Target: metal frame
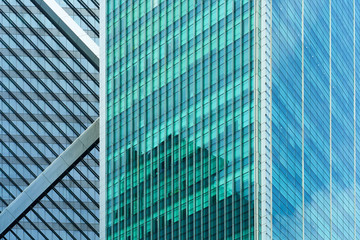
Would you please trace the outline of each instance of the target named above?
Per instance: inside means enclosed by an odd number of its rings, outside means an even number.
[[[77,163],[95,147],[99,142],[99,118],[89,127],[58,157],[21,193],[14,201],[1,212],[0,217],[0,238],[4,237],[7,232],[15,225],[19,222],[19,220],[23,217],[64,177],[69,171],[75,167]]]
[[[31,0],[34,5],[51,21],[54,25],[79,51],[95,68],[95,69],[99,70],[99,47],[88,35],[65,11],[55,0]]]

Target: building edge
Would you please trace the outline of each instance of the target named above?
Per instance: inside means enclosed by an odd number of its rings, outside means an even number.
[[[260,18],[259,22],[260,34],[259,38],[260,52],[259,61],[260,59],[259,90],[260,94],[259,99],[259,130],[260,134],[259,139],[259,160],[260,168],[259,166],[260,175],[258,179],[260,188],[259,211],[259,239],[263,240],[272,239],[272,126],[272,57],[272,8],[272,0],[260,0]]]
[[[99,212],[100,218],[99,227],[100,239],[106,239],[106,118],[107,114],[106,91],[106,28],[106,9],[107,7],[106,0],[100,0],[100,48],[99,71],[99,76],[100,86],[99,93],[100,101],[99,105],[100,117],[100,124],[99,128],[100,134],[100,168],[99,166],[100,174],[100,180],[99,184],[100,196]]]

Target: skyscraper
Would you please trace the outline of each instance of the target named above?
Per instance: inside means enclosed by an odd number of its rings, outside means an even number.
[[[98,0],[50,1],[34,0],[2,0],[0,4],[0,148],[0,210],[3,214],[13,202],[18,199],[28,186],[41,176],[43,172],[98,116],[98,67],[94,66],[94,62],[89,53],[84,54],[80,51],[82,42],[77,38],[77,34],[88,35],[87,41],[91,38],[94,46],[98,41],[99,33]],[[99,219],[99,171],[98,148],[95,148],[69,172],[65,174],[63,180],[56,184],[41,200],[32,202],[33,207],[29,212],[20,214],[22,218],[3,236],[3,224],[10,219],[7,215],[0,215],[1,239],[97,239],[99,235],[98,225]],[[80,26],[84,31],[72,32],[60,31],[59,23],[64,25],[66,14],[72,17],[73,27]],[[62,12],[63,21],[53,21]],[[20,203],[28,205],[29,201],[24,201]],[[35,190],[41,189],[38,185]],[[53,13],[50,9],[55,9]]]
[[[358,169],[359,135],[358,109],[360,92],[359,65],[360,1],[315,0],[289,1],[272,0],[212,1],[179,1],[159,0],[118,1],[104,1],[101,18],[105,24],[100,28],[103,33],[100,78],[101,117],[100,154],[102,163],[101,202],[100,235],[105,239],[272,239],[359,239],[359,187],[360,173]]]

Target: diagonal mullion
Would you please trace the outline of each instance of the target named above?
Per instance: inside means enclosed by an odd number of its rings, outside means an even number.
[[[39,202],[39,204],[59,225],[60,226],[74,239],[75,239],[73,236],[66,228],[51,212],[51,211],[46,208],[43,203]],[[60,239],[62,239],[60,237],[47,223],[34,209],[31,209],[34,214],[41,220],[41,222],[45,224],[48,228],[50,230]],[[9,176],[4,172],[0,168],[0,172],[10,180],[8,181],[11,181],[13,185],[21,191],[21,188],[14,182],[10,176]],[[1,184],[2,186],[8,193],[13,199],[17,199],[11,193],[5,186]],[[48,196],[47,197],[51,203],[52,202],[54,201]],[[64,212],[63,214],[66,218],[70,218]],[[59,210],[60,211],[61,211],[61,207],[60,209],[59,206],[57,206]],[[40,231],[42,230],[38,229],[36,230]],[[19,222],[16,224],[20,224]],[[44,234],[43,236],[46,238]],[[1,232],[0,235],[1,237]]]
[[[20,134],[37,152],[48,164],[51,164],[51,162],[30,140],[26,135],[24,135],[16,125],[1,111],[0,110],[0,114],[11,124],[14,129],[20,133]],[[95,185],[88,179],[86,177],[79,169],[75,168],[75,169],[85,180],[90,186],[98,191]],[[56,152],[52,151],[52,147],[51,149],[46,142],[41,138],[40,137],[40,141],[55,155],[53,156],[57,156]],[[85,191],[83,191],[86,196],[98,207],[98,203]],[[74,182],[75,186],[76,185],[81,189],[82,189],[78,182],[71,176],[68,177]],[[33,132],[35,134],[33,129],[29,127],[29,130]],[[72,194],[74,197],[78,199],[78,197],[74,194]],[[9,134],[8,133],[9,137],[13,137]],[[69,188],[68,191],[72,192]],[[21,145],[15,141],[18,145]],[[43,170],[45,169],[41,168],[39,169]],[[83,207],[87,208],[86,206]],[[2,129],[1,125],[0,126]]]
[[[46,174],[48,167],[44,170],[42,166],[37,162],[37,158],[43,158],[46,163],[53,164],[45,156],[48,149],[53,155],[58,148],[64,150],[66,142],[56,138],[57,130],[72,146],[77,140],[72,143],[69,136],[56,124],[61,121],[77,136],[79,136],[80,129],[86,129],[85,122],[80,120],[88,118],[92,123],[93,113],[86,111],[87,107],[74,100],[73,96],[66,91],[67,87],[72,88],[79,97],[81,103],[88,104],[91,109],[98,113],[96,102],[99,98],[95,91],[99,84],[96,74],[90,72],[94,70],[90,65],[92,64],[98,70],[98,66],[81,51],[82,59],[76,59],[74,55],[78,56],[74,50],[70,50],[60,41],[63,36],[77,48],[78,48],[68,36],[58,26],[41,7],[42,3],[54,1],[52,0],[31,0],[35,7],[30,7],[20,0],[16,0],[15,5],[8,0],[3,0],[5,6],[6,12],[0,9],[0,14],[6,18],[6,14],[9,15],[7,24],[0,23],[0,26],[5,38],[0,37],[0,45],[3,45],[6,52],[6,56],[0,52],[0,60],[2,59],[9,65],[3,68],[0,66],[0,72],[5,73],[5,82],[0,82],[0,87],[6,90],[5,92],[6,96],[0,96],[0,102],[4,102],[7,108],[4,112],[0,110],[0,118],[6,119],[4,125],[0,125],[0,130],[4,130],[5,142],[0,138],[0,145],[4,145],[8,152],[13,155],[3,156],[0,152],[0,159],[10,166],[11,170],[9,170],[11,174],[4,179],[12,179],[9,177],[14,177],[13,187],[20,188],[23,184],[20,179],[26,183],[30,188],[29,182],[32,178],[26,179],[29,175],[39,179],[32,170],[38,168],[43,171],[40,175]],[[100,221],[91,210],[94,206],[99,207],[91,195],[99,191],[91,179],[99,179],[99,176],[94,169],[93,163],[89,164],[85,159],[79,158],[68,170],[64,170],[62,176],[55,180],[58,184],[59,188],[54,185],[41,196],[41,198],[34,200],[30,210],[25,210],[22,216],[33,226],[29,226],[40,233],[40,238],[48,239],[49,236],[38,227],[25,215],[30,211],[50,230],[59,238],[61,234],[56,234],[55,229],[52,224],[47,222],[41,217],[43,214],[48,215],[65,230],[69,237],[75,239],[70,230],[55,217],[52,208],[56,209],[76,228],[75,231],[79,231],[85,238],[89,239],[85,231],[93,231],[96,236],[99,232],[89,222]],[[79,15],[80,11],[74,11],[93,31],[99,19],[95,14],[96,10],[91,10],[83,0],[77,0],[84,8],[96,21],[92,26],[93,20]],[[58,31],[64,34],[60,38],[48,28],[38,15],[39,12],[43,13]],[[86,215],[80,213],[65,197],[69,192],[74,198],[87,211]],[[21,237],[35,239],[29,234],[33,232],[25,230],[26,226],[17,221],[16,225],[25,232]],[[88,85],[87,79],[80,77],[79,71],[75,71],[71,66],[70,59],[80,68],[81,76],[87,75],[92,82]],[[68,107],[67,101],[71,101],[76,109],[84,116],[83,119],[69,110],[73,107]],[[84,193],[90,201],[82,202],[79,195],[74,193],[74,187],[80,189],[79,193]],[[77,225],[71,218],[71,214],[66,211],[66,209],[72,210],[76,217],[81,218],[81,225]],[[39,122],[38,119],[48,119],[50,127],[55,126],[55,130],[48,130],[43,122]],[[91,157],[98,167],[99,162],[93,153],[87,148],[86,154]],[[69,173],[72,169],[76,170],[74,173],[84,180],[81,184]],[[27,88],[32,89],[34,96],[39,96],[39,98],[31,99],[32,95],[25,92]],[[63,106],[66,116],[62,115],[55,109]],[[36,157],[30,155],[30,149],[28,153],[24,148],[34,149]],[[19,151],[23,150],[23,153],[11,150],[9,146],[19,147]],[[58,204],[57,199],[64,203],[65,209],[60,208]],[[67,83],[65,88],[56,80],[60,79]],[[52,203],[46,202],[40,202],[44,195]],[[43,208],[38,210],[32,209],[37,203]],[[61,66],[52,61],[52,57],[57,58]],[[14,84],[7,88],[6,80],[8,80]],[[46,96],[43,92],[36,89],[37,85],[46,92]],[[90,0],[96,5],[99,9],[99,3],[95,0]],[[65,96],[61,97],[54,93],[58,91]],[[49,106],[49,111],[41,108],[41,106]],[[53,85],[59,89],[54,91],[50,89]],[[85,191],[88,187],[92,188],[89,194]],[[51,190],[58,195],[48,195]],[[20,175],[22,171],[28,171],[28,174]],[[80,169],[89,170],[87,175]],[[7,43],[6,36],[8,36],[10,41],[9,46]],[[81,89],[87,89],[86,93],[91,93],[88,95],[84,93]],[[31,112],[33,106],[39,111]],[[29,159],[22,159],[21,155],[27,156]],[[65,57],[58,52],[62,49]],[[84,223],[83,226],[87,225],[86,230],[80,226]],[[65,181],[61,180],[64,176],[68,176]],[[16,123],[16,121],[22,122],[24,126]],[[20,92],[13,90],[14,85]],[[1,218],[0,212],[0,227],[3,222]],[[90,148],[99,148],[93,144]],[[0,231],[0,238],[5,236]],[[40,140],[31,142],[32,138]],[[46,151],[41,152],[42,145]],[[37,128],[41,130],[41,133],[36,132]],[[44,138],[44,134],[48,137],[49,141]],[[77,165],[80,161],[83,162],[81,166]],[[79,60],[87,60],[86,64]],[[65,69],[68,74],[63,72],[61,69]],[[42,47],[37,47],[37,41]],[[18,234],[13,228],[8,231],[14,231]],[[30,105],[26,106],[28,101],[30,101]],[[15,134],[9,135],[14,130]],[[76,87],[80,83],[81,88]],[[6,141],[11,142],[8,146]],[[70,3],[73,10],[74,5]],[[41,104],[37,101],[44,101]],[[52,100],[56,105],[51,104]],[[29,120],[25,121],[28,115]],[[95,62],[99,60],[97,56]],[[88,65],[90,69],[85,69]],[[60,101],[63,97],[65,101]],[[68,112],[70,114],[65,119]],[[37,116],[42,113],[42,117]],[[32,125],[34,120],[36,125]],[[8,123],[10,128],[6,128]],[[3,202],[1,195],[0,201]],[[12,235],[17,238],[20,236]],[[21,44],[23,40],[25,45]],[[30,66],[36,66],[34,69]],[[48,81],[50,85],[46,86]],[[13,103],[14,101],[15,105],[9,105]],[[94,219],[89,218],[91,215]],[[24,84],[24,88],[20,87]],[[91,87],[95,85],[95,89]],[[7,100],[8,96],[11,100]],[[70,116],[74,118],[70,120]],[[0,169],[2,173],[4,169]],[[30,46],[31,50],[26,45]],[[19,84],[17,84],[19,78]]]
[[[50,50],[52,54],[57,57],[57,58],[82,84],[98,101],[98,94],[95,93],[91,88],[86,85],[82,79],[74,69],[70,67],[58,53],[57,51],[53,49],[49,43],[43,39],[41,35],[25,20],[23,16],[18,13],[11,5],[8,6],[26,26],[30,31],[36,35],[41,42]],[[61,47],[63,47],[61,42],[58,42],[56,37],[43,25],[43,23],[38,20],[34,14],[30,14],[31,13],[27,8],[26,6],[23,6],[24,10],[27,11],[38,24],[42,29],[42,30],[46,31],[49,36]],[[74,62],[83,67],[84,67],[80,62],[76,61],[77,59],[67,50],[69,56]],[[47,56],[40,51],[36,44],[32,44],[33,47],[41,54],[42,54],[42,57],[47,58]],[[65,74],[64,76],[61,71],[57,69],[55,65],[51,66],[56,70],[58,74],[65,78]],[[89,77],[98,85],[98,81],[89,73]],[[22,30],[18,28],[16,28],[17,31],[21,31],[21,34],[23,34]],[[29,42],[28,37],[23,35]],[[18,46],[23,49],[24,49],[22,45]],[[81,94],[81,92],[77,93]],[[93,109],[96,110],[98,109]]]
[[[10,205],[1,212],[0,217],[0,238],[7,233],[27,212],[31,210],[34,205],[39,202],[40,203],[41,198],[47,194],[77,163],[99,142],[99,119],[98,119],[88,128],[57,158],[31,183]],[[94,229],[86,220],[85,221],[91,229]],[[58,208],[61,212],[62,208]],[[72,209],[75,213],[76,209]],[[68,219],[71,223],[72,219]],[[56,206],[58,204],[52,203]],[[96,230],[93,231],[97,234]],[[79,231],[83,231],[80,228]]]
[[[99,220],[98,219],[91,211],[73,192],[63,181],[60,181],[60,184],[67,190],[68,190],[71,195],[86,209],[95,220]],[[17,155],[4,143],[3,142],[4,145],[20,163],[24,165],[31,175],[35,178],[37,177],[32,171],[27,168],[23,161],[21,161]],[[76,184],[79,189],[83,191],[88,198],[94,203],[95,203],[95,200],[90,196],[88,194],[70,175],[68,177]],[[61,199],[71,208],[72,208],[71,204],[54,188],[53,190],[58,194]],[[29,185],[29,182],[20,175],[23,180],[23,181]],[[13,141],[17,144],[20,144],[15,140]],[[43,171],[44,170],[40,167],[41,170]],[[97,208],[99,206],[95,204]],[[21,191],[22,191],[20,188],[18,189]],[[17,171],[15,172],[19,174]]]
[[[74,62],[81,70],[83,72],[98,86],[99,84],[98,79],[93,76],[87,69],[64,45],[44,24],[44,23],[37,18],[35,14],[31,12],[25,4],[21,1],[17,0],[19,4],[39,26],[38,28],[44,31],[47,35],[51,37],[51,38]],[[32,33],[39,38],[45,46],[47,46],[50,51],[62,62],[65,61],[59,56],[58,51],[53,50],[53,48],[47,42],[43,40],[42,36],[35,30],[37,28],[29,24],[25,19],[22,14],[19,14],[12,5],[7,2],[7,0],[4,0],[8,8],[12,10],[15,15],[25,24]],[[94,97],[98,100],[98,94],[91,89],[90,87],[83,83],[83,81],[73,69],[69,67],[67,67],[70,72],[81,82]]]
[[[89,6],[83,1],[81,0],[77,0],[78,3],[85,9],[86,9],[87,12],[94,18],[96,22],[99,22],[99,16],[93,12]],[[96,8],[99,9],[99,7]]]
[[[11,77],[9,74],[0,67],[0,71],[20,90],[34,105],[41,113],[52,125],[54,127],[69,141],[70,144],[73,140],[65,134],[52,120],[25,92],[24,91]],[[46,100],[39,92],[38,95],[48,106],[50,106],[57,116],[61,118],[61,116]],[[6,88],[4,84],[0,82],[0,85],[11,95],[12,95],[12,98],[16,100],[16,97],[11,94],[11,92]],[[66,120],[62,121],[71,129],[71,125]],[[98,164],[98,162],[96,158],[91,154],[91,158]],[[77,135],[80,135],[76,132],[73,132]],[[27,113],[32,116],[34,116],[30,113]],[[27,109],[23,107],[26,111]],[[26,83],[30,84],[29,82]],[[21,102],[20,105],[22,105]],[[32,118],[35,119],[35,117]]]
[[[61,49],[61,50],[65,52],[68,57],[81,69],[81,72],[83,72],[98,86],[99,84],[98,79],[93,76],[88,70],[73,54],[55,35],[45,26],[43,22],[39,20],[33,12],[21,1],[17,0],[18,3],[26,12],[37,24],[39,26],[33,26],[28,23],[23,16],[23,14],[19,14],[11,4],[9,4],[7,0],[4,0],[4,2],[7,6],[21,21],[23,23],[33,32],[36,37],[42,38],[42,36],[36,31],[33,28],[37,29],[38,28],[45,32]],[[86,87],[89,92],[91,92],[94,97],[98,99],[98,94],[85,84],[84,86]],[[76,73],[73,69],[69,69],[72,73]],[[0,9],[0,12],[3,13],[4,11]],[[57,56],[57,51],[55,51],[55,55]],[[82,82],[82,80],[80,77],[79,81]],[[62,58],[59,59],[62,60]]]
[[[46,160],[48,164],[51,164],[51,161],[33,144],[27,136],[23,134],[11,120],[1,111],[0,112],[2,116],[14,127],[14,129],[18,131],[23,138],[39,153],[42,158]],[[98,207],[98,203],[85,191],[81,188],[80,184],[71,176],[69,176],[70,180],[72,180],[77,187],[79,187],[84,193],[94,204],[94,205]],[[84,175],[79,169],[75,168],[75,169],[85,180],[91,187],[97,190],[96,186],[89,180],[84,176]],[[80,203],[84,208],[88,209],[86,205],[85,206],[76,195],[66,186],[66,188]],[[41,141],[51,152],[52,150],[44,140],[40,138]],[[31,127],[30,129],[29,127],[30,131],[34,132],[34,131]],[[57,155],[54,151],[53,153],[55,157]],[[39,168],[43,171],[45,169],[41,168]],[[20,144],[15,141],[19,146]],[[96,219],[96,216],[93,217]]]
[[[28,114],[36,121],[40,126],[52,139],[55,142],[64,150],[65,148],[57,139],[56,137],[52,135],[52,133],[48,131],[46,127],[22,104],[20,100],[18,100],[14,94],[5,86],[0,81],[0,84],[11,96],[26,112]],[[9,80],[26,96],[42,114],[46,117],[49,122],[53,123],[49,116],[41,110],[41,108],[21,89],[6,72],[3,74],[7,75]],[[68,141],[70,144],[72,141],[61,129],[60,130],[56,124],[53,124],[59,131]],[[98,179],[98,174],[85,162],[84,161],[84,165],[86,165],[88,169],[92,171],[92,172]],[[16,116],[17,112],[16,111],[12,110],[15,114]],[[20,117],[17,118],[21,119],[24,123],[25,121]],[[1,95],[0,99],[2,99]]]
[[[70,101],[73,101],[74,105],[91,121],[93,120],[87,113],[65,90],[59,83],[55,81],[55,79],[36,59],[24,48],[22,44],[19,43],[4,26],[0,25],[2,30],[8,34],[8,35],[21,49],[43,72],[48,78],[52,80],[57,87],[65,94]],[[67,82],[84,101],[88,103],[91,108],[97,113],[99,112],[84,95],[74,85],[54,64],[36,45],[31,39],[26,36],[24,37],[27,41],[46,61],[56,72],[58,74]],[[18,56],[17,55],[14,50],[9,47],[3,40],[1,40],[2,44],[14,55]],[[7,19],[20,34],[25,35],[23,31],[18,27],[9,19]],[[45,44],[44,40],[41,38],[37,38]],[[69,67],[65,62],[62,63]],[[59,59],[60,61],[64,61],[60,58]],[[6,18],[8,16],[2,15]],[[54,51],[52,48],[50,51]]]
[[[13,185],[14,186],[19,190],[21,191],[21,188],[14,182],[12,178],[5,173],[1,168],[0,171],[0,172],[9,179],[10,183],[11,181]],[[50,230],[54,232],[50,226],[45,222],[47,221],[44,221],[44,219],[37,215],[39,218]],[[42,205],[43,209],[48,212],[49,211],[46,207]],[[4,185],[2,185],[4,189],[6,189]],[[33,208],[32,210],[35,212],[35,211]],[[53,216],[50,212],[49,215],[52,215]],[[1,238],[1,234],[0,232],[0,236]],[[59,237],[56,233],[55,234]],[[8,191],[6,192],[11,192],[9,191]],[[57,220],[55,219],[54,219],[55,221]],[[64,229],[66,230],[65,227]],[[15,197],[14,199],[16,199]]]
[[[2,53],[0,53],[0,57],[2,57],[15,72],[19,75],[21,79],[27,83],[34,92],[36,92],[39,97],[53,110],[64,123],[67,123],[67,126],[72,130],[74,134],[78,136],[79,132],[72,127],[69,122],[56,110],[54,106],[47,101],[31,83],[28,79],[24,77],[21,73],[11,62],[11,61],[6,58],[5,57]],[[15,59],[16,57],[20,62],[33,76],[51,95],[79,124],[85,129],[86,129],[86,127],[84,123],[74,114],[56,94],[35,74],[17,55],[14,55]],[[1,38],[0,41],[1,43]]]
[[[90,28],[97,37],[99,37],[99,32],[89,21],[84,15],[80,13],[80,12],[70,1],[66,0],[63,1],[69,6],[72,11],[74,11],[77,16]]]
[[[65,36],[94,67],[95,69],[99,70],[99,56],[98,58],[99,51],[99,47],[63,9],[57,4],[55,0],[49,0],[45,1],[41,0],[31,0],[32,3],[44,14],[61,33]]]

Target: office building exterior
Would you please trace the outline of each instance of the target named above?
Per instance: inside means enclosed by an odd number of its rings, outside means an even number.
[[[102,1],[104,7],[101,14],[103,38],[100,42],[102,67],[100,79],[102,86],[100,91],[101,107],[100,159],[103,164],[101,169],[100,236],[104,239],[334,239],[358,239],[360,234],[358,211],[360,205],[359,186],[359,119],[360,1],[311,0],[293,1],[268,0],[212,1],[167,1],[163,0],[141,1],[110,1]]]
[[[44,12],[44,1],[32,0],[2,0],[0,4],[0,115],[0,210],[3,214],[12,202],[22,196],[26,187],[35,182],[46,168],[98,117],[99,92],[98,70],[76,47],[67,33],[61,31]],[[1,239],[99,239],[99,152],[97,147],[88,154],[56,184],[39,201],[31,203],[33,208],[26,213],[3,236],[3,225],[9,218],[5,215],[0,215]],[[99,2],[95,0],[82,0],[66,1],[47,1],[50,7],[60,7],[74,20],[74,25],[79,25],[94,43],[98,45],[99,29]],[[27,204],[28,200],[21,203]]]

